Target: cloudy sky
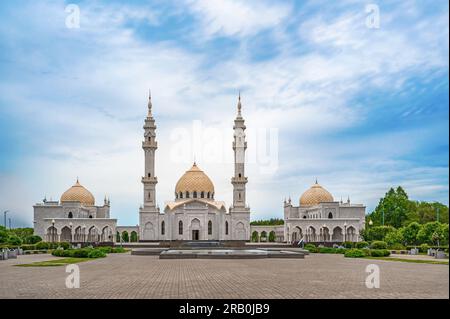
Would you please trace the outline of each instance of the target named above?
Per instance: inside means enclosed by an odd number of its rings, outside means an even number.
[[[449,189],[449,64],[449,1],[373,1],[377,8],[366,10],[368,2],[348,0],[336,2],[324,1],[155,0],[147,1],[1,1],[0,11],[0,211],[9,210],[15,226],[32,225],[32,205],[46,197],[56,199],[79,178],[101,204],[105,195],[110,196],[112,216],[119,219],[120,226],[138,224],[138,209],[142,201],[143,152],[141,145],[149,87],[152,91],[153,111],[157,124],[157,194],[159,206],[172,199],[176,181],[195,160],[214,182],[217,198],[230,205],[232,192],[230,179],[233,172],[231,147],[233,122],[236,112],[237,95],[240,89],[248,134],[248,200],[254,219],[282,216],[283,198],[291,196],[294,203],[316,178],[336,197],[366,204],[369,213],[389,187],[402,185],[413,199],[448,203]],[[77,28],[76,10],[69,4],[77,4],[80,14]],[[375,23],[379,11],[379,26]]]

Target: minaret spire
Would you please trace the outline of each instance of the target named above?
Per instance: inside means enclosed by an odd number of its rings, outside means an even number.
[[[151,93],[151,89],[149,89],[149,93],[148,108],[148,117],[152,117],[152,108]]]
[[[239,89],[238,103],[237,107],[238,111],[237,117],[239,118],[242,117],[241,112],[242,107],[241,100],[241,93]]]

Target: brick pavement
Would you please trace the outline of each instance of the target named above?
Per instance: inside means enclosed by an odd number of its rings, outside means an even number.
[[[449,298],[449,269],[447,265],[433,265],[345,258],[341,255],[315,254],[308,256],[304,259],[286,259],[198,260],[194,259],[182,260],[161,260],[156,256],[133,256],[129,254],[111,254],[106,258],[80,263],[81,285],[80,289],[66,289],[65,284],[66,273],[64,267],[16,267],[12,264],[54,259],[48,255],[19,256],[17,260],[0,261],[0,298],[258,298]],[[371,263],[378,264],[381,272],[381,286],[378,290],[365,288],[365,266]]]

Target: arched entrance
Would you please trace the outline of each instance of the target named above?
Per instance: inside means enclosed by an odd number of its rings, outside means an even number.
[[[109,226],[105,226],[102,230],[101,241],[104,242],[111,242],[113,241],[112,236],[112,231],[110,227]]]
[[[196,218],[191,221],[190,230],[190,240],[200,240],[200,220]]]
[[[72,237],[71,230],[68,226],[66,226],[62,228],[61,233],[60,241],[65,242],[70,242],[72,241]]]
[[[332,240],[332,241],[337,242],[343,242],[343,232],[341,227],[338,226],[333,229]]]
[[[346,234],[346,241],[356,242],[356,230],[353,226],[349,226],[347,229]]]
[[[94,226],[93,226],[89,229],[88,234],[88,242],[98,242],[100,237],[99,230]]]

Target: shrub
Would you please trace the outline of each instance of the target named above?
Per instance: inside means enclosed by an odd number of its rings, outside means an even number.
[[[338,254],[346,254],[344,253],[348,250],[347,249],[343,248],[335,248],[335,253]]]
[[[345,257],[354,258],[361,258],[366,256],[365,252],[360,249],[350,249],[346,251],[344,255]]]
[[[18,246],[22,244],[22,240],[18,237],[14,235],[9,237],[7,243],[11,245]]]
[[[89,253],[94,249],[90,248],[82,248],[80,249],[75,249],[71,250],[71,257],[78,258],[88,258]]]
[[[309,251],[313,253],[316,252],[318,252],[318,248],[315,245],[311,244],[306,244],[304,248],[304,249]]]
[[[390,255],[390,252],[388,250],[384,249],[374,249],[370,251],[370,256],[375,257],[386,257]]]
[[[98,249],[95,249],[91,250],[88,254],[88,258],[101,258],[106,257],[106,253]]]
[[[360,249],[364,248],[369,247],[369,244],[365,241],[360,241],[362,242],[357,242],[355,245],[356,248]]]
[[[97,249],[107,254],[108,253],[113,253],[114,248],[109,246],[106,246],[102,247],[98,247]]]
[[[70,243],[66,242],[60,242],[59,244],[58,242],[58,247],[60,247],[64,249],[64,250],[68,250],[71,246]]]
[[[122,253],[126,252],[126,249],[122,247],[115,247],[113,248],[112,249],[112,253]]]
[[[24,243],[27,244],[35,244],[42,241],[42,238],[39,236],[35,235],[31,235],[26,237],[25,236]]]
[[[406,248],[406,247],[399,243],[395,244],[391,245],[390,244],[389,249],[394,250],[405,250]]]
[[[318,247],[318,252],[321,253],[329,253],[333,254],[336,253],[336,249],[335,248],[327,247],[320,247],[319,249]]]
[[[36,249],[41,250],[45,250],[49,249],[49,243],[45,242],[40,242],[36,244]]]
[[[383,241],[374,241],[373,243],[372,241],[371,248],[374,249],[387,249],[387,243]]]
[[[21,247],[24,251],[35,250],[36,250],[36,245],[32,244],[23,244],[25,245],[21,245]]]
[[[370,256],[371,254],[371,250],[368,248],[363,248],[365,249],[360,249],[364,252],[365,256]]]
[[[419,251],[423,253],[426,253],[430,247],[428,244],[424,243],[425,244],[421,244],[419,247]]]
[[[347,241],[343,243],[343,246],[348,249],[352,248],[354,247],[354,243],[352,242]]]

